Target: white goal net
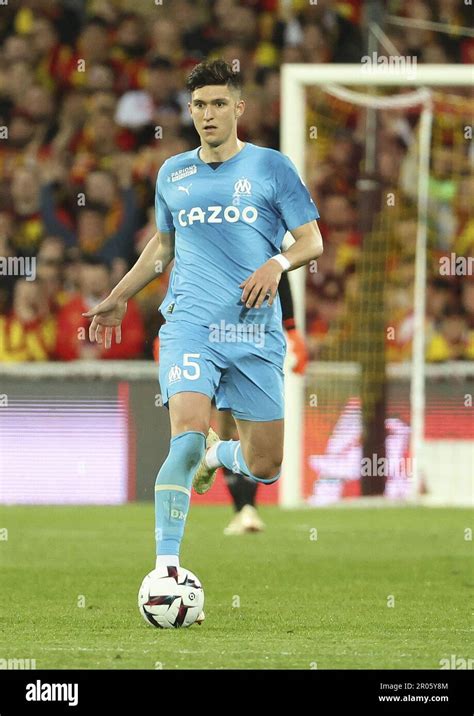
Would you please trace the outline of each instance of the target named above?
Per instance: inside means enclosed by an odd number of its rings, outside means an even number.
[[[287,428],[284,473],[280,491],[282,505],[323,504],[366,495],[439,504],[470,504],[474,464],[472,404],[474,341],[472,282],[474,231],[472,208],[472,67],[429,64],[413,68],[378,66],[363,69],[360,65],[285,65],[282,69],[282,151],[293,159],[317,201],[326,251],[315,265],[290,273],[296,301],[298,325],[305,328],[313,360],[306,379],[287,375]]]

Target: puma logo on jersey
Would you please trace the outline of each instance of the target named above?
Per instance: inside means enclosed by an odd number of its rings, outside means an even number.
[[[190,189],[192,185],[192,183],[187,186],[181,185],[178,186],[178,190],[181,191],[185,192],[189,197],[190,193]]]
[[[195,223],[208,224],[220,224],[225,221],[229,223],[235,223],[241,220],[248,224],[252,224],[258,219],[258,212],[256,208],[252,206],[247,206],[241,211],[239,207],[235,206],[229,206],[225,207],[219,206],[211,206],[206,209],[199,207],[194,207],[188,211],[184,209],[180,210],[178,214],[178,218],[179,224],[183,227],[191,226]]]

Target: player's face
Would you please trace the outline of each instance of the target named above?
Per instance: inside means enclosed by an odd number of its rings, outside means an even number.
[[[217,147],[226,142],[231,136],[236,135],[238,118],[242,115],[245,105],[239,94],[225,85],[207,86],[195,90],[192,95],[192,99],[188,106],[196,129],[203,143],[213,147]]]

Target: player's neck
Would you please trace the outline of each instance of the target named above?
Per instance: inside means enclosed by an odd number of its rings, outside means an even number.
[[[233,137],[226,142],[218,147],[209,146],[206,142],[202,141],[201,148],[199,151],[199,156],[202,161],[206,163],[223,162],[230,159],[242,150],[245,145],[246,144],[236,137]]]

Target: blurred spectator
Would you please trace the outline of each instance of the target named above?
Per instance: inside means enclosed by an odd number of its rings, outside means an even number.
[[[50,89],[63,90],[72,84],[77,65],[74,60],[74,54],[71,48],[61,43],[58,33],[53,22],[44,16],[36,16],[31,29],[31,41],[37,69],[37,77],[40,83]]]
[[[54,236],[47,236],[42,242],[38,252],[38,260],[42,260],[46,262],[51,262],[60,266],[64,263],[65,257],[65,247],[62,238]]]
[[[454,199],[454,239],[453,248],[456,253],[461,256],[467,256],[474,248],[474,214],[472,209],[474,193],[474,176],[463,176],[459,182]]]
[[[462,360],[474,360],[474,331],[469,330],[467,320],[464,311],[462,311],[446,308],[442,318],[439,329],[432,336],[427,349],[427,361]]]
[[[355,261],[359,253],[361,242],[361,236],[357,228],[357,213],[346,194],[329,194],[321,203],[320,213],[323,218],[322,225],[323,234],[327,242],[336,248],[334,271],[341,273],[351,264]]]
[[[453,173],[453,155],[452,148],[448,146],[443,146],[434,150],[432,158],[432,168],[430,178],[430,207],[433,218],[436,223],[437,248],[445,249],[450,245],[454,229],[453,201],[456,195],[456,183]]]
[[[46,146],[52,141],[58,129],[54,116],[54,100],[51,91],[38,84],[32,84],[28,89],[19,103],[19,107],[28,115],[34,127],[33,138],[38,148]]]
[[[34,75],[30,63],[22,60],[17,60],[9,65],[4,75],[4,80],[3,93],[6,101],[15,107],[19,113],[20,109],[19,104],[28,88],[34,84]]]
[[[338,322],[344,310],[344,286],[341,278],[335,275],[328,274],[321,285],[314,291],[307,291],[308,348],[311,359],[321,358],[321,354],[332,347],[335,339],[335,330]]]
[[[133,148],[134,141],[133,136],[125,130],[123,130],[115,123],[107,110],[102,109],[93,113],[91,113],[82,130],[73,140],[69,149],[74,153],[80,156],[86,154],[90,154],[90,166],[99,166],[110,159],[110,157],[120,151],[126,151]]]
[[[330,0],[318,0],[317,4],[303,5],[301,13],[288,24],[286,32],[286,44],[301,45],[305,51],[305,37],[308,42],[308,55],[304,60],[310,62],[319,61],[357,63],[364,54],[360,29],[355,23],[348,20],[339,12],[337,5]],[[309,27],[313,28],[308,31]]]
[[[56,337],[56,321],[49,311],[47,297],[42,284],[37,281],[29,281],[25,279],[20,279],[15,282],[12,310],[6,315],[0,315],[0,362],[35,361],[44,361],[52,358]]]
[[[109,40],[108,25],[105,20],[97,16],[87,20],[79,36],[77,44],[77,54],[84,63],[86,68],[91,67],[97,64],[107,63],[109,59]]]
[[[65,289],[64,276],[65,249],[62,240],[58,237],[46,237],[43,241],[38,252],[36,268],[36,275],[44,290],[47,299],[50,312],[55,315],[68,299],[68,293]]]
[[[12,295],[16,277],[9,275],[3,275],[3,271],[2,273],[0,283],[0,316],[7,313],[10,307]],[[6,260],[11,257],[15,257],[15,253],[12,248],[7,234],[3,229],[4,222],[1,213],[0,216],[0,257]]]
[[[330,47],[326,38],[323,27],[316,23],[306,24],[303,30],[302,37],[302,49],[304,61],[310,63],[321,63],[330,61]]]
[[[67,295],[62,286],[62,276],[61,265],[52,260],[38,259],[36,276],[41,285],[48,303],[49,310],[54,315],[67,300]]]
[[[135,193],[130,184],[130,171],[127,167],[127,160],[124,156],[115,158],[115,166],[121,178],[122,189],[115,175],[106,171],[91,172],[86,179],[81,201],[76,210],[76,228],[72,228],[58,216],[54,193],[54,186],[51,182],[43,185],[41,196],[41,206],[43,219],[48,232],[61,237],[67,247],[77,246],[81,253],[99,257],[110,262],[116,259],[122,259],[128,264],[133,258],[133,237],[137,227],[137,207]]]
[[[144,333],[142,320],[134,299],[128,302],[128,309],[122,324],[122,340],[119,345],[113,341],[111,349],[105,350],[104,344],[90,343],[88,337],[88,329],[90,321],[81,315],[105,298],[111,289],[110,274],[108,266],[103,262],[97,259],[82,259],[79,275],[79,292],[71,297],[59,312],[57,322],[57,329],[56,357],[61,360],[129,359],[141,357],[144,347]]]
[[[441,278],[430,279],[427,286],[426,305],[427,303],[427,316],[433,321],[435,325],[438,325],[447,310],[452,310],[456,308],[457,299],[455,290],[451,283]]]
[[[119,20],[110,57],[117,70],[118,77],[117,90],[121,92],[140,86],[141,76],[146,64],[144,58],[147,49],[145,40],[146,34],[143,19],[136,13],[125,13]]]
[[[433,35],[431,31],[408,26],[405,31],[408,50],[408,53],[422,59],[423,47],[427,45],[432,41]],[[422,0],[404,0],[402,12],[404,16],[413,20],[432,21],[435,19],[430,8],[427,3]]]
[[[80,283],[80,271],[81,267],[80,254],[77,248],[73,248],[65,252],[65,260],[63,269],[64,277],[64,288],[67,293],[71,294],[79,291]]]
[[[38,291],[53,314],[64,309],[64,300],[83,291],[84,264],[79,257],[87,255],[107,264],[109,285],[117,283],[154,232],[153,203],[156,174],[167,157],[194,148],[199,142],[189,115],[184,81],[191,68],[204,57],[223,57],[241,70],[247,107],[238,131],[242,140],[278,149],[280,140],[280,67],[283,62],[359,62],[366,51],[365,4],[360,0],[178,0],[160,5],[129,0],[37,0],[3,7],[0,19],[0,127],[8,127],[8,141],[0,141],[0,256],[38,256]],[[361,218],[356,202],[367,131],[367,111],[308,86],[307,91],[307,125],[318,129],[317,139],[308,144],[306,181],[320,210],[325,251],[308,277],[308,327],[312,332],[313,355],[340,356],[329,348],[346,339],[340,328],[357,298],[359,261],[362,254]],[[430,182],[428,334],[434,341],[431,356],[451,352],[443,347],[452,340],[454,355],[462,344],[445,312],[457,312],[472,331],[472,290],[455,277],[439,283],[439,257],[453,252],[466,258],[474,253],[473,181],[459,117],[472,115],[468,96],[460,90],[443,106],[443,121],[437,124],[438,102],[436,97]],[[384,235],[386,239],[387,318],[398,338],[386,347],[391,360],[409,359],[413,327],[413,271],[416,234],[418,110],[387,110],[377,112],[377,171],[385,193],[392,192],[405,208],[392,211]],[[419,62],[473,62],[474,39],[462,37],[456,29],[470,23],[469,7],[454,0],[387,0],[387,12],[411,19],[440,20],[453,26],[451,34],[391,26],[385,28],[400,55],[414,55]],[[160,320],[156,307],[168,280],[162,275],[136,298],[146,327],[148,353]],[[1,277],[0,316],[11,311],[16,277]]]
[[[5,39],[3,46],[3,61],[8,65],[17,62],[24,62],[28,63],[30,61],[31,53],[29,44],[26,38],[18,35],[11,35]]]
[[[163,109],[179,107],[178,96],[179,89],[175,77],[174,67],[170,60],[162,56],[157,56],[150,61],[144,74],[144,91],[134,91],[126,92],[121,98],[118,104],[116,118],[121,125],[137,128],[152,124],[156,112]]]
[[[40,177],[37,171],[23,167],[19,167],[14,172],[11,187],[11,195],[12,207],[11,212],[14,228],[11,240],[12,245],[15,251],[23,255],[36,255],[40,244],[46,232],[40,205]]]
[[[462,307],[465,314],[469,330],[472,331],[474,330],[474,279],[471,277],[470,279],[463,282],[462,287]]]
[[[34,123],[32,118],[28,111],[18,109],[13,112],[11,119],[9,137],[9,145],[14,150],[23,150],[27,148],[30,143],[34,140]]]
[[[151,28],[149,58],[159,57],[170,63],[169,67],[173,67],[172,63],[182,60],[184,55],[182,32],[181,28],[170,18],[162,17],[154,21]]]

